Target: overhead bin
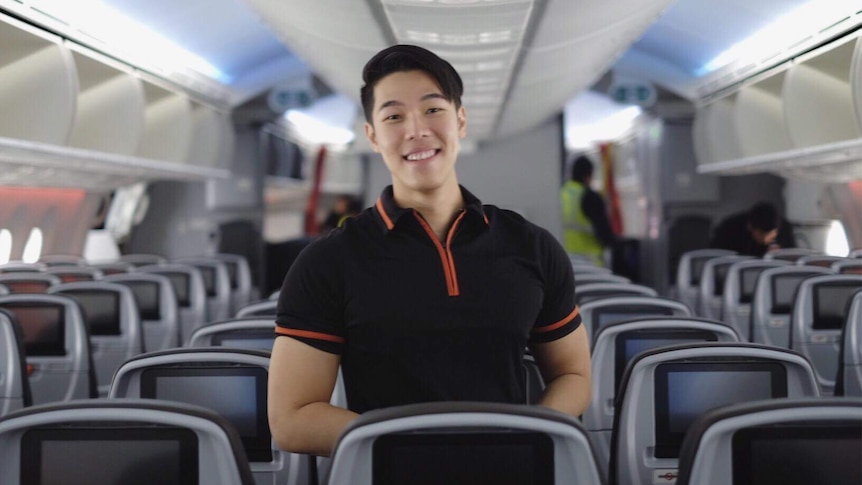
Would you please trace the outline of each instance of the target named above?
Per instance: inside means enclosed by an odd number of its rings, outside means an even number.
[[[757,75],[698,109],[693,129],[694,141],[699,173],[736,174],[758,172],[773,172],[785,176],[811,178],[832,182],[840,182],[859,179],[862,172],[862,36],[858,30],[846,36]]]
[[[0,14],[0,137],[0,185],[16,185],[79,188],[102,191],[140,182],[165,179],[190,181],[229,177],[229,171],[221,168],[233,150],[233,127],[227,115],[191,99],[185,92],[159,78],[137,71],[131,66],[13,18]]]

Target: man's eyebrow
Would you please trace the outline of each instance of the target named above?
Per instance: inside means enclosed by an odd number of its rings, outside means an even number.
[[[380,111],[386,108],[393,106],[399,106],[404,104],[396,100],[391,100],[383,103],[381,105],[378,109],[378,111]]]
[[[425,95],[420,98],[420,101],[425,101],[431,99],[439,99],[448,100],[442,93],[433,92]],[[401,106],[404,104],[399,101],[395,100],[390,100],[381,104],[377,111],[380,111],[388,107],[397,106]]]

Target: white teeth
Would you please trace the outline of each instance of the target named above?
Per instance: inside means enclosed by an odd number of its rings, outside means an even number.
[[[406,156],[407,160],[414,161],[424,160],[433,156],[436,154],[436,150],[428,150],[421,152],[413,153]]]

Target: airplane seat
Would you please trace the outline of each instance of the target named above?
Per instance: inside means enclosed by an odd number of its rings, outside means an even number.
[[[163,256],[155,254],[137,253],[120,255],[119,261],[128,263],[135,267],[151,265],[159,265],[167,263],[167,259]]]
[[[637,296],[617,296],[599,299],[579,305],[579,311],[590,341],[604,327],[613,323],[623,321],[652,316],[670,316],[691,317],[693,312],[683,303],[675,300],[659,297]]]
[[[32,395],[27,374],[27,365],[25,355],[23,331],[12,313],[0,307],[0,355],[5,356],[0,362],[0,417],[22,408],[32,406]]]
[[[613,323],[601,329],[595,336],[591,350],[592,376],[591,380],[592,386],[591,403],[583,415],[582,421],[596,447],[599,462],[604,467],[608,467],[612,431],[614,420],[614,401],[621,378],[626,367],[635,355],[643,351],[662,346],[699,342],[740,342],[740,337],[734,329],[721,322],[692,317],[648,317],[621,322]]]
[[[848,260],[848,258],[824,255],[805,255],[796,260],[795,264],[801,266],[817,266],[831,268],[832,264]]]
[[[595,273],[600,274],[613,274],[611,269],[597,266],[593,264],[588,263],[572,262],[572,268],[575,275],[576,276],[580,274],[591,274]]]
[[[839,368],[836,377],[835,396],[847,396],[862,397],[862,291],[856,291],[853,296],[848,311],[847,320],[841,336],[841,348],[839,354]]]
[[[20,326],[33,404],[45,403],[98,397],[95,367],[93,363],[89,333],[80,306],[72,298],[60,295],[38,294],[14,294],[0,297],[0,307],[11,313]]]
[[[626,277],[613,274],[599,273],[581,273],[576,276],[575,283],[577,289],[578,286],[596,283],[631,283],[630,279]]]
[[[32,272],[14,272],[12,273],[4,273],[0,274],[0,283],[8,289],[11,294],[42,294],[47,293],[50,287],[62,283],[61,279],[56,275]]]
[[[231,297],[231,283],[226,263],[215,259],[207,258],[183,258],[172,261],[175,263],[191,265],[199,269],[203,280],[206,296],[207,316],[207,322],[223,320],[230,317]]]
[[[267,418],[267,383],[270,358],[269,352],[245,349],[209,348],[175,349],[148,353],[132,358],[121,366],[114,377],[109,395],[111,399],[141,398],[180,402],[209,408],[227,419],[236,429],[240,437],[256,483],[300,485],[308,481],[307,459],[300,455],[280,451],[272,439]]]
[[[681,259],[684,254],[691,251],[708,248],[712,231],[712,219],[708,216],[700,214],[688,214],[673,218],[667,226],[667,238],[668,252],[667,257],[669,274],[668,280],[672,286],[676,285],[676,279]]]
[[[751,341],[750,324],[753,298],[760,274],[767,268],[792,265],[789,261],[773,260],[769,261],[757,259],[741,261],[731,264],[727,271],[722,296],[722,304],[720,313],[723,317],[723,321],[731,325],[741,337],[743,341]]]
[[[796,292],[800,284],[805,278],[813,276],[832,273],[830,269],[813,266],[807,266],[803,267],[793,265],[766,269],[761,272],[753,295],[749,334],[751,342],[784,348],[790,348],[790,317]]]
[[[275,318],[277,309],[278,301],[276,300],[262,300],[255,302],[249,303],[238,310],[235,316],[237,318],[257,316],[270,316]]]
[[[229,311],[229,315],[234,315],[238,309],[252,301],[252,283],[250,267],[249,263],[246,257],[238,254],[218,253],[208,257],[224,262],[227,268],[230,281],[231,295],[231,302]]]
[[[173,286],[178,306],[180,327],[180,346],[185,345],[193,332],[206,324],[208,320],[206,304],[206,294],[200,270],[193,266],[174,263],[167,263],[159,265],[150,265],[138,267],[135,272],[156,274],[167,277],[171,282]]]
[[[63,266],[79,267],[87,265],[83,257],[79,255],[61,254],[52,254],[50,255],[45,255],[41,256],[38,262],[43,264],[48,268]]]
[[[10,294],[9,288],[2,284],[0,284],[0,296]]]
[[[816,250],[804,248],[780,248],[767,252],[763,257],[763,259],[770,260],[782,260],[795,263],[800,258],[804,256],[813,256],[822,255],[823,253]]]
[[[857,258],[853,259],[845,258],[841,260],[833,262],[831,266],[830,266],[833,271],[840,274],[862,274],[862,259]]]
[[[677,268],[675,292],[678,299],[691,309],[695,309],[698,301],[698,294],[704,263],[708,260],[715,257],[727,256],[736,254],[735,252],[721,249],[698,249],[683,253],[681,257]]]
[[[862,469],[859,465],[859,458],[862,454],[862,400],[826,398],[806,399],[801,398],[737,404],[712,411],[693,422],[682,446],[677,485],[705,485],[760,484],[805,485],[816,483],[826,483],[836,485],[855,485],[862,482]]]
[[[855,249],[851,250],[848,256],[848,258],[862,258],[862,248],[858,248],[860,249]]]
[[[179,403],[144,399],[113,399],[76,401],[22,409],[0,419],[0,483],[94,483],[139,483],[229,485],[255,485],[245,453],[236,430],[225,418],[206,408]]]
[[[612,433],[609,472],[611,485],[650,485],[666,477],[675,477],[678,473],[680,446],[687,431],[696,417],[712,409],[734,403],[763,400],[771,402],[783,398],[819,397],[820,393],[811,363],[802,355],[794,351],[746,343],[711,343],[707,342],[651,349],[637,354],[624,371],[614,405],[616,411]]]
[[[50,293],[70,297],[77,302],[82,311],[83,319],[88,329],[97,379],[99,397],[107,395],[114,372],[125,361],[145,351],[139,314],[133,291],[126,286],[104,281],[95,282],[78,282],[56,285],[50,289]]]
[[[277,290],[273,292],[272,292],[268,298],[270,300],[276,300],[276,301],[280,298],[281,290]]]
[[[603,474],[596,461],[592,445],[583,427],[575,418],[553,410],[539,407],[494,403],[452,402],[436,402],[395,407],[367,412],[351,423],[340,437],[335,449],[327,483],[331,485],[350,485],[413,483],[420,477],[423,483],[577,483],[583,485],[598,485],[604,483]]]
[[[82,266],[60,265],[46,267],[44,272],[59,277],[62,283],[66,283],[78,281],[92,281],[101,280],[104,275],[100,269]]]
[[[652,288],[646,286],[628,283],[598,282],[580,285],[575,284],[575,297],[577,302],[581,304],[598,299],[617,296],[635,296],[658,297],[657,291]]]
[[[0,274],[15,273],[36,273],[44,271],[47,265],[41,263],[8,262],[10,263],[0,264]]]
[[[175,292],[172,284],[168,277],[156,274],[135,272],[131,273],[117,274],[106,276],[103,281],[124,285],[131,289],[136,301],[142,328],[144,343],[144,348],[148,351],[162,350],[181,346],[180,333],[179,309]]]
[[[797,291],[791,319],[790,348],[797,350],[812,362],[822,393],[829,395],[834,392],[835,380],[838,369],[841,334],[848,315],[848,308],[854,294],[862,288],[862,275],[839,275],[831,274],[810,277],[802,281]]]
[[[712,258],[704,263],[698,291],[696,311],[697,315],[709,319],[724,321],[721,313],[722,305],[722,296],[726,279],[730,266],[736,262],[755,259],[751,256],[737,255],[732,255]]]
[[[88,267],[97,269],[102,272],[103,276],[106,276],[116,274],[122,274],[130,272],[136,268],[133,265],[127,262],[116,261],[112,262],[105,262],[89,263]]]
[[[540,368],[532,355],[527,354],[524,357],[522,364],[524,371],[524,377],[527,400],[527,404],[536,405],[540,403],[545,386],[544,380],[541,374]]]
[[[243,317],[212,323],[196,330],[192,335],[187,345],[189,347],[224,347],[254,349],[271,351],[276,336],[274,319],[263,317]]]

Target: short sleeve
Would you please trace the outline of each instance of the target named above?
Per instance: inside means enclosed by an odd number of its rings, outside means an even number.
[[[291,266],[284,280],[280,294],[277,310],[276,331],[277,336],[289,336],[321,350],[331,353],[340,354],[344,345],[343,300],[343,281],[340,256],[344,252],[338,251],[334,238],[325,238],[312,243],[303,250]]]
[[[581,323],[581,318],[575,300],[575,287],[573,271],[568,255],[556,239],[544,229],[540,229],[538,245],[539,261],[543,277],[544,292],[543,305],[531,332],[530,341],[534,343],[543,343],[553,341],[563,337],[574,331]]]

